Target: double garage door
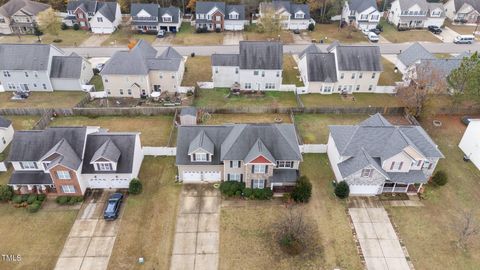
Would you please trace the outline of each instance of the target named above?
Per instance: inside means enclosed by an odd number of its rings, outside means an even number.
[[[350,185],[349,187],[350,191],[350,195],[357,196],[373,196],[379,194],[380,191],[382,187],[382,185]]]
[[[225,30],[234,31],[239,31],[243,30],[243,25],[234,25],[236,24],[230,25],[231,24],[223,26],[225,27]]]
[[[119,188],[128,188],[129,184],[129,179],[100,179],[94,178],[89,180],[89,187],[95,189],[100,189]]]
[[[221,181],[221,172],[219,171],[207,171],[203,172],[183,172],[183,182],[186,183],[193,183],[212,182],[216,182]]]

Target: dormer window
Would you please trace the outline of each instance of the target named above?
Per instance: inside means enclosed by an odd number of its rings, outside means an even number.
[[[96,170],[99,171],[112,171],[113,169],[113,167],[111,163],[96,163],[95,166]]]
[[[298,19],[303,19],[305,15],[304,13],[300,12],[296,13],[295,14],[295,18]]]
[[[240,19],[239,18],[239,14],[237,13],[230,13],[229,15],[229,19],[234,20]]]
[[[172,22],[172,17],[167,15],[168,16],[163,16],[162,19],[163,17],[163,22]]]

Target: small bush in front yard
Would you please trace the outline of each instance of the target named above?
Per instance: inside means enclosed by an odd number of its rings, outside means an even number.
[[[272,198],[273,194],[272,190],[269,188],[266,188],[262,189],[253,189],[253,195],[255,199],[262,200],[267,200]]]
[[[308,30],[310,31],[314,31],[315,27],[315,24],[311,23],[308,25]]]
[[[438,186],[443,186],[448,183],[448,178],[447,174],[443,171],[439,170],[441,171],[438,171],[433,175],[432,180],[433,183]]]
[[[69,199],[69,197],[67,196],[60,196],[56,198],[56,202],[61,205],[64,205],[68,203]]]
[[[349,195],[349,184],[344,181],[342,181],[336,184],[334,192],[335,194],[338,198],[343,199],[347,198]]]
[[[234,181],[225,181],[220,184],[220,190],[223,195],[227,197],[230,197],[235,196],[239,191],[241,195],[245,187],[245,183]]]
[[[41,202],[37,201],[36,201],[31,204],[27,206],[27,211],[31,213],[33,213],[38,212],[38,211],[41,207]]]
[[[23,194],[22,196],[21,194],[22,200],[22,202],[27,202],[29,195],[30,194]]]
[[[27,202],[29,205],[35,202],[36,200],[37,202],[37,195],[35,194],[30,194],[28,197]]]
[[[37,200],[42,202],[46,199],[46,195],[44,194],[39,194],[37,198]]]
[[[243,191],[243,195],[245,198],[249,198],[253,199],[253,189],[249,188],[245,188]]]
[[[292,199],[296,202],[300,202],[304,203],[308,202],[311,196],[312,190],[312,185],[309,179],[305,176],[301,176],[298,181],[291,194]]]
[[[14,195],[12,199],[12,202],[16,204],[19,204],[23,202],[22,197],[21,195]]]
[[[79,24],[73,24],[73,30],[77,31],[77,30],[81,29],[80,28]]]
[[[8,201],[12,199],[13,195],[13,188],[11,186],[5,185],[0,185],[0,201]]]
[[[316,252],[317,248],[316,233],[315,228],[311,221],[306,218],[301,211],[289,209],[291,210],[274,225],[274,235],[282,250],[289,255],[298,255],[305,252]]]
[[[139,179],[135,179],[137,178],[134,179],[133,178],[129,184],[129,193],[134,195],[137,194],[141,193],[143,188],[142,184]]]
[[[61,26],[61,30],[67,30],[68,28],[68,26],[64,23],[62,23]]]

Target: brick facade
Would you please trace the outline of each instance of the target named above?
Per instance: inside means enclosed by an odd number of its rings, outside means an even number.
[[[60,165],[58,165],[50,169],[50,175],[55,186],[58,195],[80,196],[82,195],[81,187],[80,187],[77,176],[76,171],[70,169]],[[59,171],[68,171],[71,179],[65,180],[59,179],[57,173]],[[64,193],[62,187],[64,185],[73,185],[75,188],[75,193]]]

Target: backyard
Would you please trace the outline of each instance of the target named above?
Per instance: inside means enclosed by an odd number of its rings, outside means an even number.
[[[146,157],[143,162],[139,177],[143,184],[143,190],[142,194],[129,196],[125,205],[125,210],[110,260],[108,269],[155,269],[165,270],[169,269],[169,263],[171,255],[176,220],[177,210],[181,185],[175,183],[176,169],[174,165],[175,159],[170,157]],[[145,260],[144,265],[137,264],[137,260],[142,256]]]
[[[199,90],[198,95],[193,102],[196,107],[234,108],[249,108],[255,110],[256,107],[266,107],[270,108],[287,107],[297,107],[295,95],[293,92],[266,91],[260,94],[262,96],[252,96],[243,94],[239,96],[229,96],[230,89],[221,88],[216,89],[203,89]]]
[[[345,202],[337,200],[333,194],[333,188],[331,181],[334,177],[329,165],[327,155],[304,155],[304,160],[301,165],[301,172],[309,177],[313,186],[312,198],[308,204],[298,205],[297,209],[305,213],[305,217],[313,223],[317,233],[311,237],[318,240],[319,246],[309,257],[297,256],[290,256],[283,253],[272,238],[272,226],[286,211],[285,206],[277,199],[272,202],[253,202],[246,205],[236,206],[234,202],[222,207],[221,213],[220,238],[220,262],[219,269],[354,269],[363,269],[356,248],[351,231],[348,217],[345,210]]]
[[[188,57],[185,66],[185,70],[183,80],[181,86],[196,86],[198,82],[208,82],[212,80],[211,59],[209,56],[196,56],[194,57]]]
[[[318,42],[330,43],[336,40],[340,41],[342,43],[368,43],[368,41],[361,31],[358,30],[353,27],[349,27],[339,28],[337,23],[330,24],[316,24],[314,31],[309,32],[311,38]]]
[[[209,116],[204,118],[206,120],[201,124],[210,125],[220,125],[228,123],[273,123],[278,122],[275,120],[279,120],[283,123],[291,123],[290,115],[286,114],[209,114]]]
[[[297,86],[298,87],[305,86],[300,78],[300,76],[299,71],[296,63],[293,58],[291,54],[285,54],[283,57],[283,67],[282,76],[283,74],[282,83],[285,84],[293,84]]]
[[[40,118],[40,116],[1,116],[13,122],[12,123],[14,130],[18,131],[23,130],[28,130],[32,129],[35,124]]]
[[[173,36],[172,44],[179,45],[219,45],[223,44],[223,33],[210,32],[208,33],[196,33],[195,29],[196,28],[189,23],[185,22],[181,25],[180,31]]]
[[[402,75],[399,71],[395,72],[395,65],[384,57],[382,57],[383,72],[381,73],[379,78],[378,85],[383,86],[394,86],[395,82],[399,82],[402,81]]]
[[[24,100],[10,100],[14,93],[8,92],[0,93],[0,100],[1,108],[72,108],[81,101],[84,97],[86,93],[79,91],[55,91],[53,92],[30,92],[30,96]]]
[[[82,44],[87,38],[91,36],[91,32],[79,30],[77,31],[70,29],[68,30],[61,30],[58,36],[54,36],[50,34],[46,33],[40,37],[41,41],[45,44],[52,44],[56,46],[78,46]],[[0,43],[23,43],[25,44],[38,43],[38,39],[37,36],[31,35],[21,35],[20,37],[15,35],[9,36],[0,36]],[[56,39],[60,39],[62,42],[52,42]]]
[[[327,95],[321,94],[306,94],[300,95],[301,100],[305,107],[336,107],[334,106],[343,107],[396,107],[401,106],[401,101],[396,97],[392,95],[388,94],[364,93],[355,93],[345,98],[342,95],[335,93]],[[354,98],[353,100],[352,95]]]
[[[103,91],[104,89],[103,80],[102,82],[102,77],[98,74],[97,74],[93,76],[89,83],[90,85],[94,85],[96,91]]]
[[[140,132],[140,135],[142,146],[167,146],[169,139],[169,137],[173,127],[172,122],[174,117],[170,116],[161,115],[159,116],[131,116],[127,117],[115,116],[87,117],[82,116],[66,117],[59,117],[54,119],[50,124],[50,126],[99,126],[114,132]]]
[[[440,43],[443,42],[430,32],[426,30],[418,30],[398,31],[394,25],[387,23],[383,18],[380,23],[383,27],[383,31],[380,35],[389,41],[394,43],[411,42],[427,42]]]

